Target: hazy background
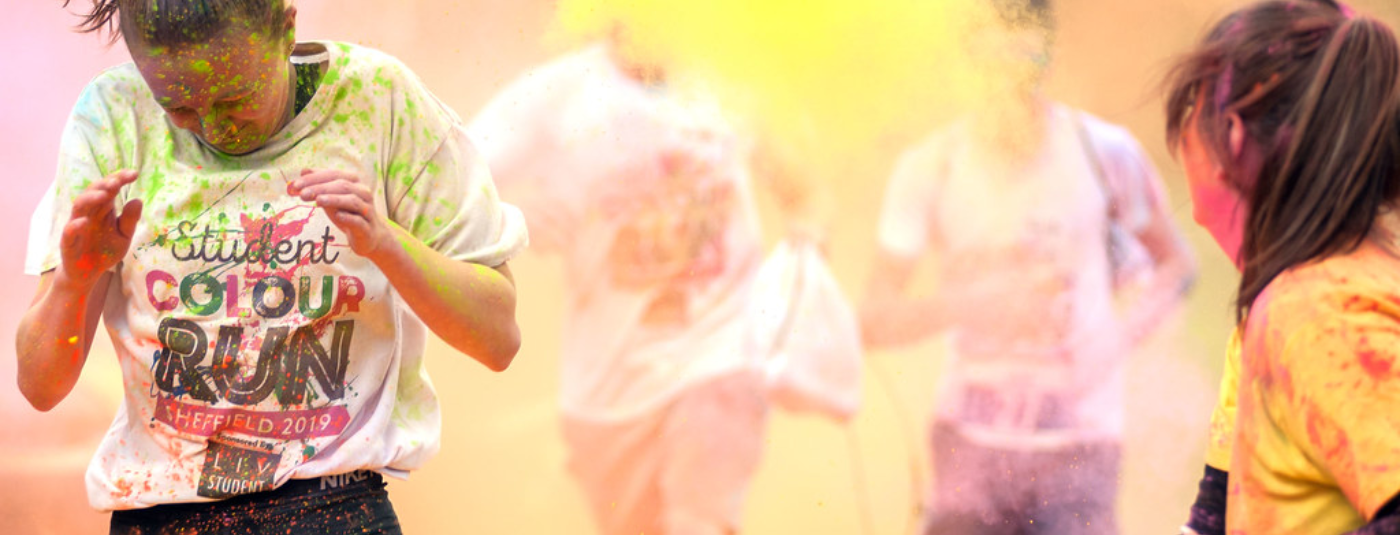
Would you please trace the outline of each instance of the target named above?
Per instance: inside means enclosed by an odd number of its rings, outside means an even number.
[[[1179,167],[1164,149],[1158,83],[1172,55],[1187,48],[1211,22],[1241,2],[1218,0],[1056,0],[1060,26],[1049,90],[1054,97],[1131,129],[1152,155],[1170,190],[1175,214],[1197,251],[1203,270],[1196,292],[1166,332],[1134,356],[1129,379],[1129,408],[1120,514],[1124,533],[1171,533],[1180,523],[1193,496],[1229,320],[1227,305],[1237,276],[1205,234],[1193,227]],[[444,405],[443,452],[407,482],[391,482],[391,496],[408,533],[553,534],[594,532],[581,495],[563,470],[564,453],[556,419],[557,352],[562,290],[559,268],[551,259],[528,254],[511,263],[518,282],[524,346],[509,372],[497,375],[435,342],[428,364]],[[779,413],[771,420],[764,463],[747,500],[745,534],[902,534],[917,500],[912,485],[928,481],[925,424],[943,356],[932,343],[869,356],[863,412],[847,427]],[[36,280],[22,275],[21,266],[29,214],[52,178],[60,129],[80,90],[101,68],[129,60],[121,45],[105,48],[102,38],[70,32],[77,19],[63,10],[59,0],[10,2],[0,22],[0,67],[5,79],[0,95],[0,153],[6,189],[0,205],[0,330],[8,340],[33,293]],[[438,96],[467,118],[511,78],[561,52],[561,40],[542,38],[551,31],[554,2],[541,0],[299,0],[299,38],[345,40],[380,48],[406,61]],[[120,378],[108,343],[98,340],[75,393],[51,413],[37,413],[18,395],[8,343],[0,366],[0,531],[15,533],[105,533],[107,517],[87,508],[81,473],[120,400]],[[891,162],[906,140],[892,139],[873,154],[862,155],[831,187],[840,203],[830,250],[833,268],[850,296],[858,300],[865,284],[879,204]],[[1397,24],[1400,7],[1392,0],[1355,1],[1356,8]],[[87,2],[76,0],[72,9],[87,10]],[[771,203],[764,204],[766,220],[772,222]]]

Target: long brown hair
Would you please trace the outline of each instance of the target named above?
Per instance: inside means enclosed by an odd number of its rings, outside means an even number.
[[[1277,275],[1295,266],[1357,247],[1367,235],[1378,213],[1400,190],[1397,172],[1400,161],[1400,55],[1393,32],[1381,22],[1365,17],[1353,17],[1334,2],[1319,0],[1276,0],[1258,3],[1229,15],[1216,25],[1198,47],[1179,62],[1168,81],[1167,130],[1169,143],[1175,151],[1193,115],[1198,120],[1196,133],[1218,162],[1232,162],[1229,138],[1231,115],[1238,115],[1247,135],[1247,143],[1263,157],[1258,176],[1245,176],[1226,165],[1227,183],[1239,191],[1249,210],[1241,250],[1242,276],[1235,304],[1237,318],[1242,320],[1252,303]]]

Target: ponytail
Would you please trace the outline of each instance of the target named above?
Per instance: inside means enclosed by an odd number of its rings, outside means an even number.
[[[1266,1],[1229,16],[1216,27],[1199,50],[1183,59],[1172,76],[1167,108],[1169,141],[1176,146],[1193,113],[1197,116],[1201,137],[1220,162],[1232,161],[1227,141],[1231,116],[1239,116],[1252,147],[1259,150],[1264,160],[1257,176],[1243,176],[1227,171],[1227,179],[1249,205],[1241,252],[1242,276],[1235,304],[1237,319],[1242,320],[1252,303],[1278,275],[1295,266],[1354,249],[1366,237],[1382,207],[1400,192],[1400,130],[1400,50],[1391,29],[1375,19],[1347,16],[1337,3],[1306,1]],[[1203,109],[1192,109],[1198,100],[1205,102]]]
[[[1279,168],[1271,179],[1260,179],[1249,198],[1251,209],[1242,250],[1243,274],[1236,306],[1240,316],[1275,277],[1297,264],[1356,248],[1367,235],[1382,206],[1397,195],[1397,106],[1400,102],[1400,56],[1394,34],[1384,24],[1369,18],[1347,19],[1334,33],[1320,60],[1318,69],[1297,110],[1296,126]]]

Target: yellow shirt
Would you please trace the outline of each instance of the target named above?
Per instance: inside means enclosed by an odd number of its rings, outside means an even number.
[[[1355,251],[1289,270],[1272,282],[1251,308],[1243,336],[1235,442],[1232,456],[1227,531],[1232,534],[1336,534],[1358,529],[1400,490],[1400,363],[1395,362],[1400,340],[1400,257],[1369,239]]]
[[[1218,402],[1211,416],[1209,438],[1206,455],[1206,464],[1227,473],[1230,469],[1230,458],[1233,448],[1237,407],[1237,395],[1240,375],[1241,343],[1241,330],[1237,327],[1232,333],[1227,348],[1224,371],[1221,380]]]

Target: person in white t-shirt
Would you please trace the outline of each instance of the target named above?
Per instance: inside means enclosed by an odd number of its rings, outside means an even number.
[[[863,336],[869,346],[895,346],[948,330],[951,346],[931,431],[934,480],[925,533],[1113,533],[1123,419],[1124,364],[1131,349],[1182,298],[1194,274],[1194,261],[1166,207],[1161,184],[1147,157],[1128,131],[1047,99],[1040,89],[1052,26],[1049,5],[1033,1],[997,3],[1003,26],[980,33],[976,52],[998,82],[989,89],[987,105],[920,142],[902,156],[889,182],[878,230],[879,252],[862,312]],[[908,287],[919,262],[929,256],[938,263],[938,287],[931,297],[914,297]]]
[[[519,348],[514,285],[506,262],[528,243],[523,216],[499,200],[484,162],[475,152],[457,115],[436,99],[402,63],[380,52],[343,43],[295,43],[295,9],[280,1],[178,0],[155,3],[130,0],[96,0],[84,29],[114,28],[125,40],[135,62],[104,70],[84,89],[64,132],[51,204],[38,213],[48,231],[32,248],[26,266],[40,277],[40,289],[18,330],[19,388],[33,406],[46,412],[65,398],[81,373],[99,318],[105,322],[123,373],[124,401],[87,470],[89,501],[98,509],[112,511],[112,533],[218,532],[223,533],[399,533],[381,474],[406,477],[439,447],[440,409],[422,360],[428,330],[495,371],[507,368]]]
[[[742,498],[761,455],[767,408],[754,357],[743,350],[745,296],[763,255],[743,144],[711,104],[681,97],[666,85],[662,68],[629,58],[614,39],[570,53],[528,72],[496,95],[470,123],[469,129],[500,186],[503,198],[522,209],[531,227],[535,248],[562,256],[567,280],[560,397],[564,435],[570,451],[569,469],[583,486],[601,531],[607,534],[718,534],[738,531]]]

